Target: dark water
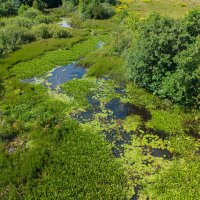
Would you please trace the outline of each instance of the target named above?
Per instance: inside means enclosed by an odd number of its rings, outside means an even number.
[[[128,116],[131,115],[137,115],[141,116],[141,118],[145,121],[149,121],[147,120],[151,119],[151,115],[149,111],[144,107],[134,106],[136,105],[130,104],[121,103],[119,99],[113,99],[113,100],[109,102],[106,106],[106,109],[111,110],[113,112],[113,116],[114,118],[123,120],[124,119]]]
[[[173,155],[166,149],[153,148],[151,151],[151,155],[154,157],[160,157],[166,160],[172,159]]]
[[[40,81],[38,82],[48,87],[49,87],[50,84],[50,88],[53,90],[58,86],[68,81],[76,78],[77,79],[81,79],[86,72],[87,71],[83,68],[77,65],[78,64],[74,62],[66,66],[56,68],[51,72],[49,78],[47,74],[39,78],[32,78],[23,80],[23,82],[34,83],[36,83],[38,79]]]
[[[112,152],[114,156],[114,157],[118,158],[122,156],[124,153],[124,145],[126,144],[131,145],[132,136],[133,132],[127,132],[121,128],[120,129],[116,129],[108,131],[103,131],[103,135],[104,134],[106,139],[109,143],[113,144]]]
[[[77,79],[81,79],[86,72],[87,71],[83,68],[79,66],[77,66],[77,62],[76,64],[75,62],[63,67],[57,68],[52,72],[50,77],[47,80],[47,82],[51,84],[51,89],[55,89],[58,86],[66,82],[75,78]]]
[[[101,118],[98,119],[100,123],[105,125],[114,124],[115,122],[115,127],[111,130],[102,132],[105,136],[106,140],[113,145],[112,151],[113,155],[117,158],[121,157],[124,153],[124,145],[126,144],[131,145],[132,137],[133,133],[139,137],[143,137],[143,135],[151,133],[157,135],[162,139],[166,138],[167,133],[163,133],[162,131],[147,129],[143,123],[151,119],[151,114],[145,107],[141,107],[131,104],[122,103],[119,99],[113,99],[105,105],[105,109],[107,110],[108,116],[101,119]],[[78,119],[81,123],[85,123],[94,120],[94,115],[97,113],[101,113],[102,111],[100,107],[100,101],[96,99],[92,97],[88,97],[88,101],[91,106],[87,111],[79,113],[74,117]],[[126,132],[122,126],[122,122],[126,117],[132,115],[139,115],[143,121],[141,126],[134,132]],[[171,159],[172,155],[169,151],[165,149],[142,147],[144,155],[149,152],[154,157],[160,157],[164,159]],[[120,93],[124,90],[120,89],[119,91]],[[148,161],[145,162],[148,164]]]

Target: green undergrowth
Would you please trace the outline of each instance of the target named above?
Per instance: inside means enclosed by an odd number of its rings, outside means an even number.
[[[111,154],[111,147],[105,141],[93,128],[80,128],[77,122],[68,119],[65,113],[70,111],[72,104],[73,103],[54,98],[48,95],[47,90],[41,85],[33,85],[19,82],[14,86],[7,88],[5,95],[6,101],[1,103],[2,113],[1,123],[0,156],[0,168],[1,172],[0,177],[0,199],[36,199],[40,198],[47,199],[82,199],[86,197],[89,199],[127,199],[129,196],[127,180],[124,174],[122,164],[115,160]],[[68,86],[63,86],[66,92],[77,98],[78,93],[69,86],[80,91],[79,97],[85,97],[89,92],[89,88],[94,86],[92,80],[75,80],[68,83]]]
[[[187,160],[182,159],[174,161],[167,169],[163,170],[162,170],[157,174],[153,180],[154,183],[150,185],[150,184],[146,186],[145,192],[149,195],[150,199],[167,199],[171,200],[176,199],[198,199],[200,194],[198,185],[199,175],[198,171],[200,170],[200,166],[198,163],[200,162],[199,157],[188,158]],[[186,192],[183,191],[188,191]]]
[[[52,148],[52,152],[49,164],[45,167],[41,176],[38,180],[31,183],[30,192],[26,192],[25,199],[35,199],[39,197],[46,199],[118,199],[126,199],[127,194],[126,185],[126,180],[123,174],[122,167],[112,157],[109,152],[109,148],[94,130],[81,130],[76,128],[66,135],[60,143]]]
[[[174,134],[183,133],[187,134],[191,132],[196,133],[194,134],[199,135],[199,128],[197,124],[199,123],[200,118],[200,114],[198,110],[188,110],[183,107],[179,106],[180,105],[173,104],[168,100],[164,100],[157,97],[150,93],[149,93],[144,89],[138,87],[132,83],[128,83],[126,87],[127,95],[127,97],[122,99],[123,102],[129,102],[134,104],[138,106],[143,106],[148,109],[151,113],[152,117],[151,118],[147,123],[146,126],[151,129],[163,131],[169,134],[169,135]]]
[[[81,28],[85,29],[89,29],[90,30],[95,32],[93,33],[107,33],[107,32],[112,30],[113,22],[114,19],[101,20],[93,19],[88,19],[84,21],[80,24]]]
[[[98,50],[89,54],[83,59],[78,62],[84,67],[89,68],[86,76],[99,78],[104,76],[108,76],[114,79],[122,80],[125,69],[123,68],[124,64],[123,60],[119,57],[111,56],[106,55],[101,49]]]
[[[73,80],[69,81],[61,86],[61,89],[62,87],[64,93],[68,96],[72,98],[73,98],[73,102],[72,106],[76,108],[85,107],[83,106],[88,107],[89,105],[87,98],[88,96],[92,94],[92,93],[95,89],[96,85],[96,80],[94,79],[81,79],[83,80],[76,79],[78,80]]]

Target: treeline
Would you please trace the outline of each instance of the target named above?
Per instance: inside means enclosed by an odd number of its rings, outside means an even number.
[[[42,11],[46,8],[52,8],[62,6],[69,7],[78,8],[82,16],[82,18],[89,18],[104,19],[110,17],[114,14],[114,10],[112,6],[117,4],[116,0],[91,0],[87,1],[83,0],[14,0],[16,1],[10,0],[0,0],[0,17],[2,16],[3,17],[7,16],[16,15],[21,6],[25,6],[24,5],[36,8],[37,9]]]
[[[186,106],[199,107],[200,89],[200,36],[199,38],[200,30],[200,9],[194,9],[183,19],[180,20],[172,19],[168,17],[163,17],[160,15],[155,13],[150,15],[147,19],[140,19],[133,15],[124,13],[122,17],[123,19],[118,32],[118,36],[115,42],[115,53],[124,53],[129,71],[129,76],[136,84],[149,90],[163,98],[167,98],[176,103],[179,103]]]
[[[32,6],[40,10],[43,10],[45,8],[50,8],[57,7],[63,4],[61,0],[0,0],[0,18],[1,16],[3,17],[7,16],[16,15],[21,5],[25,5]]]

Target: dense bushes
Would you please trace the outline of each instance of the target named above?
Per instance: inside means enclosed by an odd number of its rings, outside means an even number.
[[[14,18],[6,19],[1,21],[0,24],[2,27],[0,31],[0,54],[7,53],[12,51],[16,49],[18,45],[19,45],[31,42],[38,39],[57,38],[63,38],[70,37],[70,33],[67,29],[60,27],[57,25],[52,25],[51,23],[53,22],[51,18],[42,14],[41,12],[33,8],[29,8],[23,10],[22,14]]]
[[[0,17],[10,16],[11,15],[15,15],[17,13],[17,9],[14,3],[14,1],[10,0],[0,0]]]
[[[38,25],[33,27],[32,31],[36,38],[36,39],[40,39],[57,38],[63,38],[70,37],[70,32],[56,25],[50,25],[52,26],[45,24],[40,24]]]
[[[16,14],[21,12],[24,9],[30,6],[34,7],[34,8],[42,11],[46,8],[51,8],[58,7],[62,5],[62,1],[60,0],[0,0],[0,18],[1,16],[3,17],[7,16],[16,15]]]
[[[187,105],[197,105],[199,96],[200,80],[199,68],[200,62],[200,44],[198,36],[200,32],[199,20],[200,16],[200,12],[197,8],[189,14],[184,20],[174,20],[166,17],[162,17],[157,14],[153,14],[146,20],[140,24],[137,30],[139,33],[132,45],[128,50],[127,65],[130,69],[130,76],[132,80],[139,85],[146,88],[162,97],[171,99],[172,101]]]
[[[24,44],[24,43],[28,43],[35,40],[35,36],[26,28],[24,27],[20,27],[13,25],[6,27],[0,31],[0,53],[3,53],[10,52],[16,49],[17,45]]]
[[[101,19],[105,19],[110,17],[114,15],[114,10],[110,4],[106,3],[100,3],[102,4],[98,3],[92,2],[83,10],[83,14],[84,18],[88,18]]]

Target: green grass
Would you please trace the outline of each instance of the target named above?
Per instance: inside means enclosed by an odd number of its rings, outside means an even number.
[[[147,122],[147,127],[150,128],[157,130],[161,130],[172,134],[183,133],[184,131],[182,125],[183,117],[182,113],[177,112],[170,113],[170,110],[166,111],[162,110],[151,110],[152,118],[151,120]]]
[[[115,79],[122,79],[123,73],[124,75],[124,70],[123,66],[124,64],[122,59],[118,57],[105,55],[104,54],[101,49],[94,52],[93,52],[89,54],[83,59],[79,61],[80,64],[87,68],[89,68],[87,74],[87,76],[91,77],[97,77],[97,78],[105,76],[110,76]]]
[[[145,191],[151,199],[162,199],[162,200],[166,199],[170,200],[179,199],[185,200],[194,199],[198,199],[200,194],[198,185],[198,181],[200,178],[199,174],[200,166],[198,163],[200,162],[199,157],[195,158],[186,160],[173,161],[173,163],[168,169],[164,170],[157,174],[153,184],[147,186],[147,188]]]

